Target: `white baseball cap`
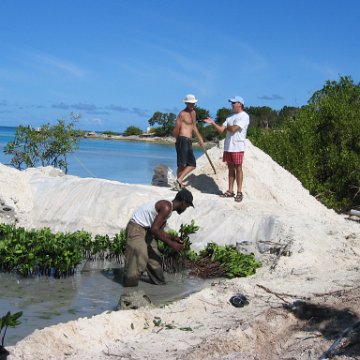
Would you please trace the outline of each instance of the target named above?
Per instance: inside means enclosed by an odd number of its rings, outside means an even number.
[[[238,96],[234,96],[234,97],[229,99],[228,101],[233,103],[234,102],[238,102],[242,104],[243,105],[245,105],[244,99],[242,97]]]
[[[193,103],[193,104],[197,102],[198,101],[195,97],[195,96],[191,94],[187,94],[189,95],[186,95],[183,101],[185,103]]]

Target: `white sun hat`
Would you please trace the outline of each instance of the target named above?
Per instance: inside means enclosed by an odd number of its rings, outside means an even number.
[[[193,104],[197,102],[198,101],[193,94],[189,94],[187,95],[186,95],[183,101],[185,103],[193,103]]]

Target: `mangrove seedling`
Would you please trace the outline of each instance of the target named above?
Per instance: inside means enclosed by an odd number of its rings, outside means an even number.
[[[6,315],[0,318],[0,335],[1,337],[0,354],[8,354],[8,351],[4,348],[5,338],[8,327],[15,327],[22,323],[18,320],[22,315],[23,313],[22,311],[11,314],[9,310]]]

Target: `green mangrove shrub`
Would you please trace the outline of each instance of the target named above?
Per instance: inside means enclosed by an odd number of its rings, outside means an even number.
[[[168,233],[178,236],[184,241],[185,246],[183,254],[179,254],[159,240],[158,246],[163,256],[163,266],[166,271],[177,272],[185,268],[190,268],[195,275],[203,274],[203,277],[221,276],[225,276],[229,278],[249,276],[255,274],[257,268],[261,267],[261,262],[257,261],[253,254],[245,254],[238,252],[235,246],[231,245],[220,246],[213,242],[207,244],[206,248],[198,253],[191,249],[190,234],[197,232],[199,228],[192,219],[191,225],[181,224],[179,234],[173,230]]]
[[[78,145],[82,131],[75,129],[76,123],[80,116],[77,114],[72,113],[70,122],[66,124],[65,120],[58,120],[56,125],[45,124],[36,129],[29,126],[20,125],[16,127],[14,139],[6,144],[3,151],[5,154],[13,156],[9,163],[19,170],[30,167],[43,166],[51,166],[58,168],[67,173],[69,164],[68,161],[68,155],[78,149]]]
[[[212,242],[207,244],[206,248],[200,252],[200,258],[209,258],[213,261],[218,262],[224,270],[226,277],[230,278],[239,277],[244,277],[249,276],[255,274],[257,268],[261,267],[261,262],[257,261],[253,254],[244,254],[237,251],[236,247],[232,245],[228,245],[222,246]]]
[[[75,273],[78,266],[83,260],[105,260],[114,259],[121,263],[124,259],[126,244],[126,230],[122,229],[112,239],[107,235],[97,235],[93,238],[90,233],[82,230],[74,233],[52,233],[49,228],[26,230],[22,227],[17,228],[12,225],[0,224],[0,271],[15,272],[24,276],[41,275],[60,277],[71,275]],[[185,269],[196,269],[193,273],[198,275],[202,273],[203,277],[220,276],[235,277],[252,275],[261,264],[257,261],[253,255],[240,254],[233,245],[222,246],[212,243],[207,244],[206,248],[198,253],[191,249],[190,235],[196,233],[199,229],[193,219],[190,224],[181,224],[179,231],[169,230],[170,233],[181,238],[184,243],[184,250],[180,255],[162,241],[158,241],[158,247],[162,255],[163,263],[163,269],[168,272],[179,272]]]
[[[122,262],[124,257],[126,245],[126,231],[125,229],[121,229],[119,233],[115,234],[114,238],[109,242],[108,251],[109,251],[108,258],[110,259],[114,259],[119,262]]]
[[[338,81],[327,81],[322,89],[315,91],[306,105],[291,113],[279,128],[260,130],[249,132],[249,137],[253,143],[267,153],[282,166],[294,175],[311,194],[328,207],[340,212],[347,211],[358,207],[360,203],[360,83],[355,83],[350,76],[341,76]]]
[[[80,231],[73,233],[63,233],[59,232],[55,234],[48,228],[44,228],[40,230],[27,230],[10,225],[0,224],[0,271],[12,271],[20,274],[24,276],[30,276],[35,274],[44,275],[51,275],[58,277],[74,274],[78,265],[85,259],[91,259],[89,260],[114,258],[120,262],[125,251],[126,241],[125,230],[121,230],[112,240],[108,235],[103,236],[97,235],[93,240],[90,233],[84,231]]]
[[[19,320],[23,313],[22,311],[11,314],[10,310],[6,315],[0,317],[0,332],[1,340],[0,351],[0,355],[3,354],[8,354],[8,352],[5,348],[5,338],[8,327],[13,327],[13,328],[21,324]]]
[[[181,224],[179,232],[175,230],[169,230],[168,233],[172,235],[177,236],[181,238],[184,244],[184,251],[180,254],[168,246],[162,241],[158,240],[157,244],[163,258],[163,269],[168,272],[179,272],[186,267],[186,261],[195,259],[198,255],[191,249],[190,234],[196,233],[199,228],[193,219],[190,224]]]

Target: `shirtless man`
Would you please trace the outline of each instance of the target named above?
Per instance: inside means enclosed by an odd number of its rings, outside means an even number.
[[[184,188],[184,178],[192,171],[196,168],[196,162],[192,147],[192,137],[194,132],[196,136],[199,144],[203,148],[204,143],[196,125],[196,112],[194,108],[197,100],[194,95],[190,94],[185,96],[183,101],[186,105],[186,108],[180,112],[176,120],[176,124],[173,131],[173,134],[176,139],[177,165],[177,183],[179,188]]]

